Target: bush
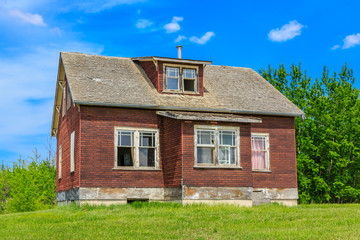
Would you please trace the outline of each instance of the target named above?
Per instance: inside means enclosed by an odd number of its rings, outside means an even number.
[[[52,208],[55,204],[56,188],[55,180],[56,174],[55,166],[52,165],[48,159],[44,160],[40,160],[40,157],[35,149],[34,153],[34,157],[29,158],[29,162],[20,158],[14,163],[12,167],[6,167],[2,164],[0,171],[0,213],[6,213],[32,211]]]

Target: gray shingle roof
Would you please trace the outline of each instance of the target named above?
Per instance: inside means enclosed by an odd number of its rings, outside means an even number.
[[[204,86],[206,90],[203,97],[199,96],[194,96],[174,94],[159,94],[145,74],[140,66],[130,58],[97,56],[77,53],[61,53],[62,59],[74,102],[78,104],[109,106],[138,107],[158,109],[217,112],[226,112],[259,114],[293,116],[300,116],[304,113],[273,87],[255,71],[248,68],[208,65],[204,69]]]

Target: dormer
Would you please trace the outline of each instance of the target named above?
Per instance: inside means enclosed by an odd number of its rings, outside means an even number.
[[[147,57],[140,57],[132,58],[133,61],[137,61],[143,69],[159,93],[164,94],[173,94],[194,95],[203,96],[204,92],[203,75],[204,69],[207,64],[212,64],[212,61],[207,61],[186,59],[182,59],[181,55],[181,46],[178,46],[178,58],[171,58],[151,56]]]

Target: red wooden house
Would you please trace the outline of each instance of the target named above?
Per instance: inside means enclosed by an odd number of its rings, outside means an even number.
[[[52,135],[57,137],[57,200],[59,204],[72,202],[97,204],[124,203],[135,200],[154,201],[176,201],[184,203],[228,203],[247,206],[269,202],[277,202],[289,205],[297,205],[297,189],[295,130],[295,117],[303,115],[302,111],[295,106],[256,72],[248,68],[211,65],[213,62],[177,58],[155,57],[130,58],[97,56],[77,53],[61,53],[60,57],[52,125]]]

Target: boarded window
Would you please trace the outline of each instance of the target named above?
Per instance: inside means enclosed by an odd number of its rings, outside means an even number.
[[[70,172],[74,172],[75,170],[75,132],[74,130],[71,134],[70,145]]]
[[[66,111],[66,105],[65,107],[66,103],[66,85],[64,85],[62,89],[62,97],[63,95],[62,102],[62,115],[64,118]]]
[[[61,144],[59,148],[58,163],[58,179],[61,179],[62,177],[62,147]]]
[[[268,170],[269,168],[269,135],[267,134],[261,134],[255,133],[253,134],[252,135],[252,166],[253,170]]]
[[[68,85],[67,90],[67,110],[69,110],[71,106],[72,99],[71,98],[70,88]]]

